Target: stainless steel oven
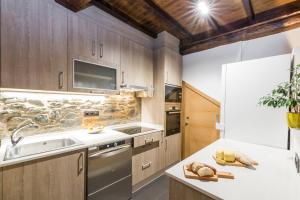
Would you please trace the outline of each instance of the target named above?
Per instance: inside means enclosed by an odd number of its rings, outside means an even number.
[[[132,194],[132,144],[131,140],[124,140],[117,142],[103,145],[89,149],[88,162],[88,172],[87,191],[88,195],[87,200],[127,200],[131,198]]]
[[[168,136],[180,133],[180,131],[181,125],[180,127],[181,121],[181,105],[178,103],[167,103],[165,104],[166,110],[165,124],[166,126],[166,136]]]
[[[178,86],[170,85],[166,84],[165,87],[165,102],[181,103],[182,95],[182,88]]]

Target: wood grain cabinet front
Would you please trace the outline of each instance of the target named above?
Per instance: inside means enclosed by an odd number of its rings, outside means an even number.
[[[163,137],[163,132],[155,132],[157,133],[152,133],[137,137],[134,138],[134,151],[133,149],[134,154],[132,160],[132,169],[133,185],[135,185],[140,182],[160,171],[163,167],[163,160],[162,156],[163,144],[162,145]]]
[[[165,166],[167,167],[175,163],[180,161],[181,159],[181,134],[174,134],[176,135],[172,135],[165,138],[165,144],[164,142],[165,148]]]
[[[181,86],[182,82],[182,56],[176,51],[168,48],[164,48],[165,58],[165,83],[168,84],[179,86]]]
[[[1,0],[1,87],[6,88],[33,89],[63,91],[67,89],[67,11],[52,0]]]
[[[74,153],[61,156],[33,161],[28,162],[3,168],[3,200],[85,200],[85,151]]]
[[[122,38],[121,49],[121,82],[122,86],[135,86],[144,88],[148,88],[149,91],[153,90],[153,50],[145,47],[144,46],[126,38]]]

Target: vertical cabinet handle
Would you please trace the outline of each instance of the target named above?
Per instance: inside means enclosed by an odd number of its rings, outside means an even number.
[[[63,72],[59,72],[58,79],[58,85],[59,89],[63,89],[64,83],[64,73]]]
[[[77,165],[78,164],[77,168],[77,172],[78,174],[77,173],[78,177],[82,172],[84,167],[84,161],[83,156],[84,158],[83,153],[80,153],[79,158],[78,156],[78,161]]]
[[[165,150],[167,150],[167,140],[165,140]]]
[[[142,164],[142,170],[144,170],[150,167],[151,166],[151,162],[147,162],[149,163]]]
[[[101,42],[99,46],[100,46],[100,58],[104,57],[103,56],[103,44]]]
[[[166,83],[170,82],[169,81],[168,74],[168,70],[166,73]]]
[[[121,87],[126,87],[124,78],[125,74],[125,73],[123,70],[121,73]]]
[[[94,39],[92,42],[92,56],[95,56],[96,52],[96,42]]]

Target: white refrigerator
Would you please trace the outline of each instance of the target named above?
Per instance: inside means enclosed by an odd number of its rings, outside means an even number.
[[[221,133],[224,138],[258,144],[274,147],[287,149],[288,140],[288,129],[286,119],[286,113],[288,109],[284,108],[276,109],[260,106],[258,103],[260,98],[268,94],[280,83],[290,80],[290,71],[292,56],[292,54],[287,54],[259,59],[258,59],[223,65],[222,80],[222,91],[221,116],[221,122],[222,126]]]

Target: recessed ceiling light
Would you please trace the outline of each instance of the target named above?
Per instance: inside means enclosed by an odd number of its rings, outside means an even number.
[[[197,4],[197,8],[200,13],[200,14],[204,15],[208,15],[210,11],[210,9],[208,5],[204,0],[200,0]]]

